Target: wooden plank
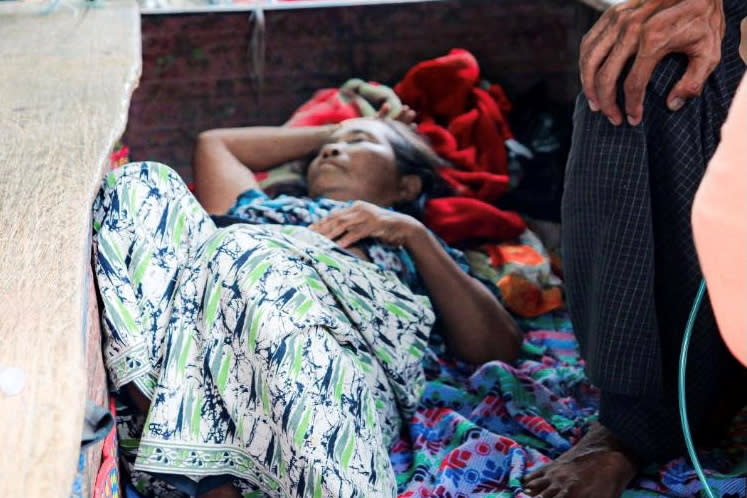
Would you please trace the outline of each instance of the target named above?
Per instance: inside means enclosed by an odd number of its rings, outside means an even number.
[[[43,5],[0,1],[0,206],[0,365],[22,368],[26,380],[18,396],[0,395],[0,497],[68,497],[78,461],[86,387],[83,347],[84,317],[87,310],[86,270],[90,262],[90,206],[108,162],[108,152],[124,129],[130,96],[140,75],[140,27],[137,6],[132,0],[106,0],[101,6],[88,8],[82,2],[66,0],[47,16],[39,15]]]

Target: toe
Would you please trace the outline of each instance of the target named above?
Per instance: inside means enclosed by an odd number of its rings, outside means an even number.
[[[527,482],[541,478],[545,476],[547,468],[548,467],[544,466],[543,467],[528,474],[524,477],[524,482]]]
[[[560,494],[565,492],[564,488],[557,485],[553,485],[542,491],[542,498],[557,498],[562,495]]]
[[[545,477],[540,477],[531,481],[527,481],[524,486],[525,488],[524,492],[530,496],[538,497],[541,493],[544,498],[546,498],[544,492],[548,487],[551,483],[550,479]]]

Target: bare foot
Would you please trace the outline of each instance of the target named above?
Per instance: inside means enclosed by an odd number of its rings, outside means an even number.
[[[231,483],[227,483],[215,488],[214,488],[205,493],[200,494],[198,498],[241,498],[241,495],[235,486]]]
[[[128,395],[138,411],[143,414],[147,414],[149,410],[150,402],[149,398],[144,395],[135,384],[131,382],[124,386]]]
[[[633,457],[624,450],[608,429],[596,423],[590,430],[575,446],[546,466],[528,475],[525,479],[525,493],[531,496],[545,498],[619,498],[628,484],[637,472],[637,466]]]

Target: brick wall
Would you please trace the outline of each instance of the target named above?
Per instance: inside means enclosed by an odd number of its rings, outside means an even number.
[[[250,41],[255,29],[249,13],[222,13],[142,17],[143,71],[140,84],[132,98],[128,127],[122,140],[130,147],[132,160],[156,160],[174,166],[187,180],[191,177],[189,165],[194,138],[202,130],[217,127],[281,123],[317,89],[338,86],[352,76],[394,85],[414,63],[445,54],[454,46],[470,50],[478,59],[483,77],[503,84],[510,95],[515,95],[541,79],[548,82],[553,100],[568,101],[577,91],[576,61],[578,41],[592,14],[578,3],[565,0],[450,0],[433,3],[277,11],[266,11],[265,35],[266,53],[263,81],[261,87],[250,54]]]

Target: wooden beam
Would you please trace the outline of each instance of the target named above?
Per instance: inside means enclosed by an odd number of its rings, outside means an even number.
[[[97,7],[71,0],[63,0],[51,14],[41,15],[43,3],[0,2],[0,243],[0,367],[19,367],[26,377],[17,395],[0,394],[0,497],[68,497],[77,466],[85,400],[86,376],[83,355],[84,317],[87,311],[87,270],[90,264],[91,204],[108,162],[108,153],[125,128],[130,96],[140,75],[140,29],[138,8],[133,0],[107,0]]]

